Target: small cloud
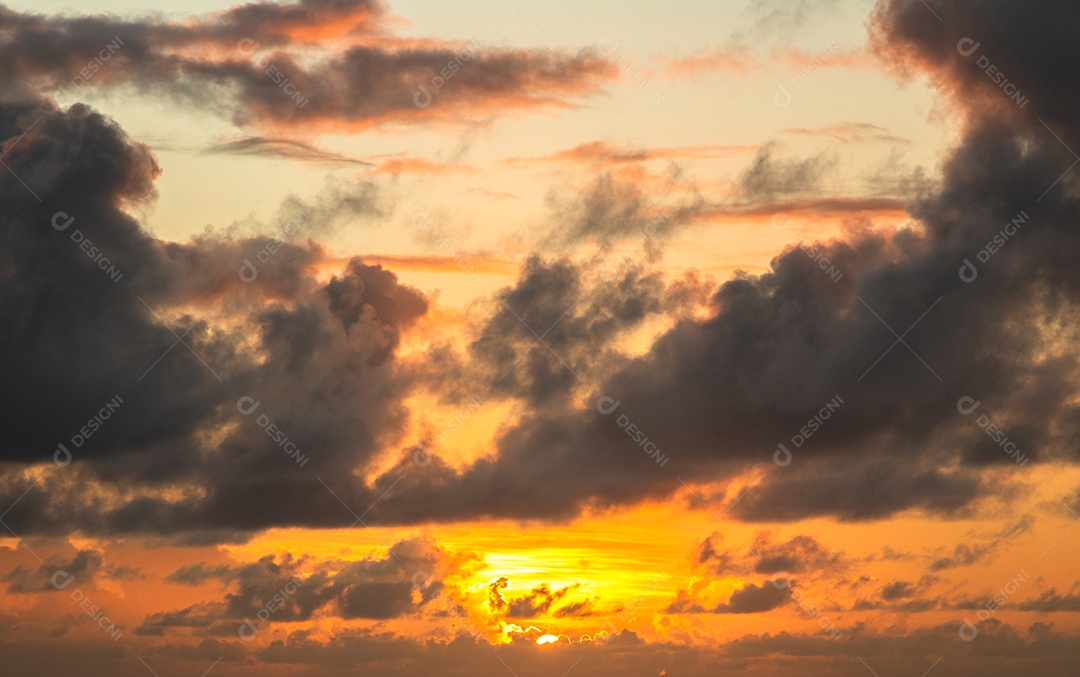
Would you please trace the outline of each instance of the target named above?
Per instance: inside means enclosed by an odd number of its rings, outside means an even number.
[[[323,164],[344,164],[368,166],[375,166],[372,163],[318,148],[308,143],[289,139],[252,136],[212,146],[203,150],[202,155],[236,155],[268,157]]]

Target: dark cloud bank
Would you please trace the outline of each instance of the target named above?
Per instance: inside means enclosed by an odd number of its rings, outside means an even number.
[[[569,100],[596,91],[601,83],[614,77],[615,67],[591,50],[574,54],[522,49],[508,49],[473,41],[406,40],[393,37],[383,4],[372,0],[305,0],[296,4],[253,3],[179,22],[159,18],[123,19],[111,16],[61,17],[19,12],[0,6],[0,90],[26,92],[59,90],[64,98],[78,98],[80,87],[127,86],[138,92],[219,113],[238,123],[285,129],[296,125],[325,130],[363,129],[385,123],[433,120],[458,121],[481,118],[511,109],[569,105]]]
[[[121,84],[173,89],[199,78],[237,83],[243,110],[267,115],[249,67],[214,59],[198,68],[159,50],[250,37],[285,48],[327,13],[346,12],[361,33],[378,12],[362,3],[307,3],[298,9],[252,4],[196,28],[98,18],[54,19],[0,11],[5,91],[0,110],[5,169],[0,175],[0,318],[2,411],[0,503],[11,505],[32,483],[21,471],[29,464],[53,464],[58,444],[66,444],[73,461],[36,484],[4,519],[20,535],[72,532],[194,534],[215,539],[272,526],[380,525],[487,517],[567,518],[592,505],[628,504],[678,491],[682,479],[724,480],[755,466],[768,470],[731,512],[745,520],[877,519],[911,508],[946,516],[961,514],[989,492],[1005,490],[993,469],[1023,468],[975,422],[984,414],[1031,460],[1074,459],[1078,419],[1072,318],[1079,290],[1076,173],[1067,173],[1080,142],[1072,77],[1080,54],[1063,30],[1080,19],[1080,6],[1062,2],[1036,12],[1017,2],[930,3],[944,20],[938,22],[921,2],[881,2],[874,20],[875,38],[900,70],[930,72],[966,120],[963,141],[949,154],[940,191],[909,206],[920,225],[892,236],[852,226],[843,239],[816,245],[844,275],[834,281],[803,248],[780,252],[764,276],[740,275],[713,290],[707,319],[682,318],[638,358],[626,358],[611,347],[627,332],[687,301],[685,282],[666,287],[653,270],[646,241],[638,260],[607,274],[568,260],[529,259],[516,284],[498,293],[462,355],[447,348],[423,364],[397,355],[400,338],[427,313],[428,299],[383,269],[354,260],[332,282],[317,284],[310,273],[327,255],[315,240],[291,237],[260,261],[270,239],[206,236],[182,244],[155,238],[124,209],[152,201],[158,166],[151,152],[82,104],[65,109],[20,91],[15,83],[55,84],[106,37],[125,35],[124,55],[107,77]],[[529,405],[521,421],[501,432],[491,456],[458,473],[424,451],[402,448],[406,396],[422,387],[452,403],[472,397],[515,398]],[[493,69],[541,67],[527,79],[545,97],[545,73],[574,74],[588,58],[516,55],[491,54],[454,96],[485,99],[470,79]],[[969,36],[1030,100],[1022,108],[956,46]],[[390,57],[350,51],[323,69],[356,75],[348,60],[362,59],[372,73],[391,73],[420,57],[407,49]],[[369,486],[353,474],[381,454],[397,454],[402,462]],[[671,460],[663,469],[627,435],[623,415]],[[789,442],[837,396],[844,403],[797,448]],[[1022,213],[1025,224],[985,261],[978,253]],[[349,99],[329,114],[345,120],[383,115]],[[964,416],[956,407],[962,395],[980,401],[978,414]],[[772,463],[779,442],[793,452],[790,466]],[[113,279],[82,238],[93,245],[123,277]],[[620,402],[606,417],[593,406],[602,395]],[[370,90],[350,81],[334,85],[345,97]],[[258,272],[250,283],[237,273],[246,258]],[[123,404],[104,421],[101,408],[118,396]],[[978,273],[970,283],[959,274],[966,259]],[[373,102],[404,97],[375,90]]]

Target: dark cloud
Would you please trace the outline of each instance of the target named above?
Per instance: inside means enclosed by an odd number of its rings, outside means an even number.
[[[1080,595],[1076,593],[1078,586],[1074,585],[1072,590],[1065,594],[1059,593],[1056,588],[1051,588],[1044,591],[1036,598],[1023,601],[1018,603],[1016,608],[1025,611],[1052,612],[1073,612],[1080,611]]]
[[[904,581],[895,581],[883,587],[880,594],[882,598],[887,601],[897,600],[912,597],[915,593],[914,588],[910,582]]]
[[[318,148],[311,144],[296,140],[255,136],[243,138],[215,145],[205,149],[204,154],[250,155],[319,163],[373,166],[375,164]]]
[[[500,577],[490,582],[487,586],[488,592],[488,605],[493,609],[500,612],[504,612],[508,609],[508,604],[502,593],[509,585],[509,579],[505,577]]]
[[[277,237],[236,238],[208,234],[187,243],[165,242],[150,235],[122,209],[151,200],[158,166],[147,148],[129,141],[115,125],[82,105],[60,113],[46,104],[9,104],[0,111],[9,171],[0,180],[6,203],[0,233],[6,282],[0,293],[4,351],[21,359],[0,362],[0,373],[10,389],[35,382],[0,415],[7,432],[0,454],[7,463],[44,463],[52,470],[5,519],[18,532],[83,530],[102,532],[248,529],[281,521],[307,521],[295,509],[335,522],[348,514],[309,469],[352,466],[375,452],[403,415],[397,403],[407,386],[391,360],[401,332],[427,310],[421,293],[399,285],[391,272],[355,260],[323,286],[313,281],[311,271],[326,255],[315,243],[288,241],[288,222]],[[287,203],[278,220],[297,210],[307,216],[293,236],[316,230],[344,216],[372,209],[373,193],[349,187],[312,204]],[[142,496],[105,508],[106,495],[86,489],[131,483],[182,486],[188,497],[173,502]],[[271,422],[313,463],[302,469],[266,431]],[[9,506],[27,489],[16,471],[0,479]],[[245,417],[237,411],[238,400],[247,395],[260,403],[256,414]],[[223,426],[231,429],[211,449],[199,436]],[[99,265],[102,253],[123,277],[112,277]],[[282,501],[281,495],[309,494],[304,501]],[[233,329],[218,323],[228,316]]]
[[[55,555],[35,568],[21,564],[0,579],[8,584],[7,591],[11,593],[27,593],[50,592],[61,590],[74,580],[86,586],[103,573],[103,554],[96,550],[80,550],[70,560],[60,555]]]
[[[273,607],[269,622],[290,622],[311,620],[317,613],[345,619],[387,620],[418,612],[439,593],[442,587],[438,582],[450,571],[451,563],[442,551],[429,542],[415,539],[396,543],[385,557],[363,559],[350,562],[317,561],[310,557],[266,556],[251,564],[210,566],[203,563],[186,566],[170,574],[167,580],[174,583],[196,586],[215,579],[229,586],[223,599],[200,602],[179,610],[158,612],[148,616],[135,632],[146,635],[163,635],[171,628],[183,627],[200,629],[215,634],[235,636],[243,619],[257,619],[259,612],[269,605]]]
[[[749,584],[733,592],[729,601],[718,606],[714,609],[714,613],[758,613],[767,611],[777,608],[787,602],[791,594],[790,590],[785,587],[779,587],[770,583],[764,583],[760,585]]]
[[[723,534],[713,533],[706,537],[697,551],[696,565],[708,565],[713,572],[719,575],[725,575],[739,572],[740,568],[735,563],[735,555],[732,549],[723,547]]]
[[[1002,677],[1033,672],[1050,675],[1068,675],[1080,654],[1080,642],[1045,622],[1015,627],[994,619],[979,624],[979,642],[959,643],[955,622],[899,632],[895,627],[876,629],[859,623],[840,643],[826,633],[774,632],[747,634],[701,647],[668,642],[646,642],[627,629],[609,641],[537,646],[532,639],[493,647],[462,634],[443,641],[403,637],[375,628],[337,628],[325,633],[294,629],[258,647],[213,637],[141,647],[139,653],[155,672],[177,674],[205,671],[220,657],[215,669],[231,677],[251,670],[254,661],[263,669],[286,667],[310,672],[391,671],[404,677],[444,674],[456,676],[494,674],[506,664],[519,673],[532,668],[539,674],[560,674],[573,664],[587,677],[615,674],[654,674],[658,667],[693,677],[745,670],[748,662],[767,655],[771,672],[779,677],[805,676],[809,662],[824,674],[853,677],[868,673],[866,664],[880,674],[922,674],[940,658],[951,663],[951,673],[963,677]],[[70,642],[62,653],[55,650],[55,643],[38,636],[3,641],[4,658],[12,670],[42,670],[55,675],[68,671],[90,677],[136,677],[149,671],[124,648]]]
[[[762,613],[780,607],[790,599],[791,593],[789,588],[766,582],[759,585],[749,583],[734,591],[727,602],[722,602],[711,609],[707,609],[692,601],[686,592],[681,592],[665,612],[670,613],[707,613],[730,614]]]
[[[647,213],[648,199],[636,185],[616,180],[608,173],[596,179],[592,185],[583,190],[577,200],[557,208],[556,220],[566,232],[562,237],[563,242],[571,242],[583,238],[594,237],[602,240],[634,234],[641,233],[651,220]],[[556,198],[552,196],[549,201],[554,207]]]
[[[153,155],[85,106],[61,112],[42,102],[4,103],[0,120],[10,172],[0,176],[3,197],[0,306],[4,354],[20,357],[0,364],[0,382],[8,388],[0,453],[10,469],[0,480],[0,494],[9,505],[28,488],[21,470],[79,432],[111,397],[125,403],[75,454],[75,463],[48,475],[5,518],[18,533],[99,532],[234,533],[272,526],[348,526],[370,505],[366,520],[386,524],[479,518],[567,518],[591,507],[624,505],[683,491],[679,476],[720,483],[753,468],[763,472],[730,513],[745,520],[791,521],[817,517],[875,521],[909,509],[944,517],[965,516],[979,499],[1010,500],[1013,459],[980,421],[984,416],[1031,460],[1074,461],[1080,414],[1073,395],[1078,377],[1071,324],[1080,287],[1074,263],[1080,248],[1074,157],[1056,136],[1073,146],[1075,105],[1064,70],[1076,57],[1067,51],[1053,65],[1019,47],[1061,32],[1050,12],[1024,12],[1007,2],[940,7],[944,23],[926,17],[922,2],[883,2],[874,26],[890,56],[913,68],[930,68],[966,116],[962,139],[943,164],[940,188],[909,205],[918,223],[890,234],[852,223],[838,240],[782,250],[763,275],[740,274],[718,286],[702,313],[682,315],[641,354],[625,356],[616,343],[661,313],[668,294],[650,253],[607,274],[592,262],[528,259],[517,282],[493,295],[485,318],[467,329],[468,353],[410,371],[396,356],[403,337],[425,313],[428,300],[383,269],[355,260],[326,285],[310,274],[327,256],[316,242],[284,241],[248,285],[236,273],[245,258],[255,262],[267,239],[206,236],[187,243],[164,242],[150,235],[121,207],[148,203],[159,168]],[[448,400],[486,395],[527,405],[523,417],[501,428],[490,453],[464,469],[437,460],[418,466],[400,446],[408,417],[403,400],[421,386]],[[982,105],[1002,94],[956,53],[956,41],[976,33],[1001,67],[1030,91],[1030,105]],[[125,276],[116,284],[50,220],[63,210]],[[264,415],[311,461],[302,468],[255,422]],[[977,253],[1022,212],[1028,223],[986,262]],[[369,484],[354,475],[381,455],[403,459]],[[792,182],[762,169],[760,186],[787,190],[815,171],[794,171]],[[630,207],[601,212],[600,222],[638,219],[633,195],[615,195]],[[246,395],[261,402],[257,415],[237,415],[236,401]],[[964,259],[977,262],[978,278],[969,284],[957,274]],[[979,400],[979,411],[967,417],[956,406],[964,395]],[[672,463],[662,467],[642,449],[645,438]],[[793,453],[788,467],[772,463],[779,443]],[[120,486],[140,489],[114,502],[102,497]],[[619,404],[609,416],[596,409],[601,396]],[[838,281],[823,272],[822,257],[844,273]],[[838,398],[844,403],[825,420],[822,407]],[[5,22],[45,21],[7,12]]]
[[[556,618],[577,618],[593,616],[596,612],[592,600],[585,600],[580,602],[571,603],[556,609],[553,615]]]
[[[739,179],[744,189],[754,197],[761,199],[798,194],[808,194],[817,192],[830,171],[836,167],[837,159],[826,155],[818,155],[803,159],[784,159],[778,156],[778,147],[773,143],[759,149],[752,163],[742,174]]]
[[[733,592],[727,602],[722,602],[710,608],[702,604],[691,591],[679,590],[673,602],[666,608],[665,612],[675,614],[694,614],[701,613],[734,614],[761,613],[783,606],[792,598],[791,586],[767,581],[759,585],[748,583]]]
[[[997,543],[976,544],[972,546],[962,543],[956,545],[950,555],[938,559],[931,563],[930,571],[939,571],[973,564],[990,556],[994,550]]]
[[[148,616],[134,631],[136,635],[151,636],[164,636],[166,631],[171,628],[192,628],[197,629],[208,628],[224,611],[224,607],[219,604],[208,603],[192,605],[180,610],[156,612]]]
[[[154,97],[167,96],[179,102],[230,117],[238,124],[256,124],[266,127],[353,131],[395,121],[482,119],[507,109],[565,105],[569,100],[598,91],[599,85],[615,75],[615,67],[592,51],[575,54],[492,48],[479,41],[464,43],[398,39],[391,35],[382,4],[365,0],[337,2],[306,0],[297,4],[251,3],[213,15],[173,23],[156,19],[128,20],[102,15],[91,17],[45,16],[6,9],[0,14],[0,84],[9,89],[49,91],[63,86],[61,100],[77,97],[79,88],[125,85]]]
[[[579,380],[585,378],[594,367],[616,353],[616,339],[661,311],[665,287],[660,275],[639,265],[611,271],[611,282],[600,282],[569,260],[545,261],[536,255],[525,261],[517,283],[498,292],[492,313],[470,344],[471,367],[478,372],[476,389],[522,398],[536,406],[567,400]]]
[[[658,338],[646,355],[609,365],[608,378],[586,395],[587,407],[541,408],[501,435],[497,461],[483,461],[456,478],[446,475],[447,491],[412,488],[431,502],[453,504],[455,491],[471,496],[462,516],[497,514],[562,516],[593,501],[610,504],[670,493],[679,483],[645,458],[614,420],[623,414],[683,470],[701,478],[722,479],[755,466],[765,471],[733,509],[733,515],[752,520],[797,520],[826,515],[848,520],[876,520],[910,509],[945,517],[968,514],[979,499],[1009,500],[1009,477],[981,472],[985,467],[1016,468],[1016,462],[978,420],[984,414],[1031,458],[1074,459],[1076,361],[1056,351],[1073,343],[1069,322],[1080,286],[1070,262],[1080,247],[1073,225],[1079,216],[1074,173],[1064,173],[1075,158],[1034,115],[1038,114],[1060,135],[1067,132],[1070,89],[1061,84],[1024,109],[1004,111],[972,102],[963,139],[945,162],[940,189],[910,205],[921,224],[892,235],[851,226],[841,240],[782,251],[766,274],[737,276],[715,291],[710,318],[681,322]],[[993,20],[1004,30],[1038,29],[1056,20],[997,3],[944,12],[967,32]],[[564,267],[557,274],[529,278],[532,297],[545,302],[538,335],[574,303],[574,275]],[[977,253],[1022,212],[1030,223],[987,263]],[[575,379],[545,351],[533,358],[559,389],[574,387]],[[884,26],[895,33],[916,26],[914,13],[928,11],[920,2],[885,4],[905,24]],[[894,35],[902,55],[905,40],[942,40],[940,24],[920,13],[919,35]],[[509,367],[520,354],[492,335],[488,354]],[[837,396],[844,404],[827,420],[814,422],[812,437],[791,441]],[[534,402],[553,402],[548,389],[536,390],[536,379],[510,381],[514,389],[527,388]],[[619,401],[617,414],[605,418],[594,406],[601,394]],[[575,372],[582,367],[569,340],[555,350]],[[979,278],[969,285],[958,274],[965,258],[979,263]],[[979,414],[967,417],[956,409],[962,395],[980,400]],[[772,456],[781,442],[793,452],[791,466],[775,467]],[[1038,79],[1043,71],[1017,57],[1017,78]],[[835,282],[816,264],[822,256],[845,273]],[[400,507],[392,499],[377,506],[388,519]],[[500,323],[502,338],[517,320],[508,314]],[[1063,332],[1030,331],[1045,326],[1061,327]],[[938,49],[956,51],[951,37]],[[530,374],[518,364],[511,375]],[[576,331],[578,346],[589,343]]]
[[[899,462],[886,461],[860,462],[853,468],[813,471],[781,476],[748,490],[735,511],[744,519],[766,521],[797,521],[812,511],[830,514],[847,521],[855,521],[884,518],[907,509],[918,508],[928,513],[947,516],[958,514],[983,495],[986,487],[977,474],[969,472],[942,472],[908,467]],[[846,493],[835,490],[838,484],[846,484],[850,487]]]
[[[794,573],[808,571],[838,573],[847,566],[842,554],[830,551],[812,536],[798,535],[785,542],[773,544],[765,537],[759,537],[751,551],[757,556],[757,561],[754,565],[754,572],[763,574]]]
[[[812,572],[829,576],[838,576],[852,565],[843,553],[830,550],[812,536],[800,534],[779,542],[770,533],[762,531],[755,534],[752,543],[738,542],[726,548],[722,532],[715,532],[707,536],[698,548],[694,564],[699,567],[703,567],[713,575],[744,577],[753,574],[779,575]]]
[[[1029,513],[1025,513],[1014,522],[1008,523],[1004,525],[998,534],[999,538],[1007,539],[1026,534],[1030,532],[1036,522],[1036,518]]]
[[[548,584],[542,584],[532,589],[527,595],[509,601],[507,618],[535,618],[547,614],[551,609],[568,595],[579,588],[577,584],[553,590]],[[566,612],[562,615],[575,615],[580,609],[573,609],[565,607],[559,612]]]
[[[284,199],[271,221],[266,227],[277,233],[280,239],[300,244],[309,239],[322,240],[348,226],[367,225],[378,219],[387,217],[394,209],[393,201],[374,182],[360,180],[344,181],[332,179],[313,197],[305,200],[292,194]],[[256,229],[255,235],[263,234]]]
[[[166,581],[172,583],[193,586],[201,585],[207,581],[212,580],[231,581],[238,569],[225,564],[211,566],[203,562],[184,566],[168,575]]]

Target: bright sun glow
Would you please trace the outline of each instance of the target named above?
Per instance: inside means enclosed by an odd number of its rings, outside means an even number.
[[[550,634],[546,634],[539,637],[536,643],[539,645],[554,643],[558,642],[558,637]]]

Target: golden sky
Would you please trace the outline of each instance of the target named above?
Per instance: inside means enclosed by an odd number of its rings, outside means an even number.
[[[843,0],[525,3],[340,0],[248,3],[15,0],[0,7],[0,314],[5,434],[0,442],[0,637],[5,674],[167,675],[762,675],[1069,675],[1080,654],[1078,403],[1076,181],[1075,27],[1080,9],[1062,1]]]

